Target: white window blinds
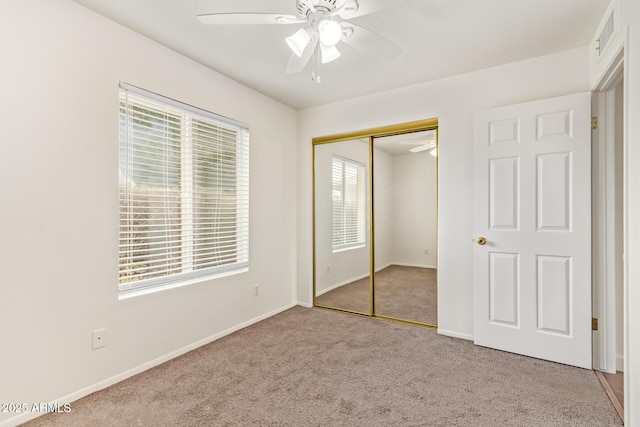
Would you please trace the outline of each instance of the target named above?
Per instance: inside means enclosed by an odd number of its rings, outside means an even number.
[[[236,122],[122,83],[120,92],[119,231],[119,290],[125,291],[183,281],[197,277],[246,268],[248,264],[249,205],[248,184],[249,160],[249,133],[246,127]]]
[[[365,245],[366,191],[366,170],[364,164],[338,156],[334,156],[332,164],[332,247],[335,251],[358,247]]]

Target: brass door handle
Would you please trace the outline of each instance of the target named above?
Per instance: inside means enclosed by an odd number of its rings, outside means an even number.
[[[487,242],[486,238],[481,236],[477,238],[476,243],[479,245],[485,245]]]

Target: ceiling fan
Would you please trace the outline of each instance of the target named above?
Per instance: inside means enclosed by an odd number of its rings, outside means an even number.
[[[292,52],[286,70],[288,74],[300,73],[315,55],[317,67],[322,63],[330,63],[342,55],[336,46],[341,42],[365,53],[379,56],[387,60],[392,60],[402,52],[401,48],[386,38],[347,20],[378,11],[391,4],[389,0],[296,0],[297,16],[284,14],[256,12],[226,13],[215,13],[201,14],[196,17],[204,24],[221,25],[254,25],[277,24],[291,25],[302,24],[302,26],[285,40]],[[320,84],[320,79],[316,69],[312,74],[312,79]]]

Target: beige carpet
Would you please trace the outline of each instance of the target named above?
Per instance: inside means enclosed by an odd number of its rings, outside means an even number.
[[[475,346],[471,342],[440,336],[434,331],[316,308],[310,309],[296,307],[71,404],[72,412],[64,414],[49,414],[28,424],[34,426],[407,426],[618,426],[622,423],[593,372]]]
[[[433,325],[437,323],[436,269],[398,266],[393,265],[376,273],[375,290],[375,310],[376,314],[394,317]]]
[[[436,270],[432,269],[392,265],[376,273],[375,278],[375,314],[382,315],[419,322],[436,326],[437,320]],[[326,306],[351,310],[369,314],[369,277],[339,287],[316,298],[316,304]]]
[[[315,303],[317,305],[328,307],[338,308],[368,314],[370,310],[370,283],[369,276],[339,287],[317,297]]]

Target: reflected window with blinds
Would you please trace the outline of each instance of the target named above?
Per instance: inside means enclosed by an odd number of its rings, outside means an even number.
[[[181,283],[196,278],[247,269],[249,257],[249,133],[246,125],[121,82],[119,126],[120,131],[119,184],[119,291],[124,292],[162,285]]]
[[[332,248],[334,252],[361,247],[365,246],[366,194],[366,166],[359,162],[340,156],[334,156],[332,162]]]

